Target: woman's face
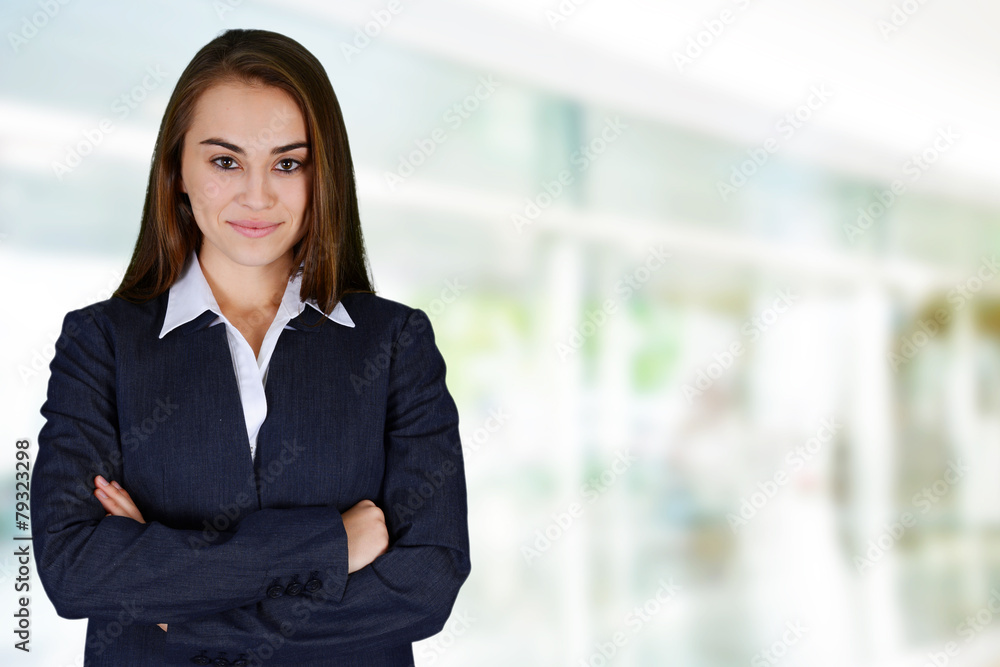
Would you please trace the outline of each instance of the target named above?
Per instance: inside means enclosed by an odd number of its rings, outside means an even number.
[[[202,234],[200,258],[213,263],[230,262],[245,266],[263,266],[290,257],[291,249],[305,234],[304,217],[310,200],[312,173],[304,119],[294,99],[282,89],[225,82],[207,89],[196,104],[192,125],[185,134],[181,162],[181,189],[188,194],[195,220]]]

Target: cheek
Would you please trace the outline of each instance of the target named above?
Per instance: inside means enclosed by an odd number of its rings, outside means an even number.
[[[301,218],[308,204],[311,193],[311,184],[307,182],[299,181],[298,182],[285,184],[281,191],[281,198],[287,208]]]
[[[210,170],[195,170],[190,181],[186,180],[189,195],[193,206],[204,209],[210,209],[217,206],[226,199],[227,192],[230,185],[224,175]]]

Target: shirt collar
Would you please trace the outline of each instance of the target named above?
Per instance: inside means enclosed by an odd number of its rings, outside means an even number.
[[[161,339],[174,328],[200,318],[208,311],[225,320],[224,316],[202,271],[196,252],[192,249],[187,263],[179,278],[169,289],[168,301],[163,324],[159,335]],[[342,302],[338,302],[330,314],[323,313],[312,297],[304,302],[300,299],[301,272],[289,279],[278,310],[284,312],[286,320],[291,320],[302,313],[306,304],[329,319],[342,325],[353,328],[355,324],[348,314]],[[302,330],[310,330],[307,326]]]

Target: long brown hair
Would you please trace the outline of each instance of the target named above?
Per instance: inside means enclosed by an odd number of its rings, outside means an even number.
[[[113,295],[138,304],[161,295],[178,279],[191,250],[200,250],[201,234],[193,215],[188,195],[180,190],[181,159],[184,136],[192,124],[195,107],[202,93],[213,85],[229,81],[277,87],[295,98],[305,121],[313,171],[313,182],[304,238],[293,246],[292,277],[303,263],[300,299],[313,299],[328,314],[346,292],[374,292],[368,274],[368,264],[361,230],[353,166],[344,120],[334,91],[322,64],[296,40],[271,31],[252,29],[229,29],[203,47],[182,72],[166,108],[154,148],[138,240],[122,282]]]

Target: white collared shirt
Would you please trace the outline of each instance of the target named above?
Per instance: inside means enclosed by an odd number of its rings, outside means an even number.
[[[254,356],[252,348],[236,327],[224,316],[202,271],[196,252],[192,251],[185,269],[177,281],[170,287],[164,322],[159,335],[160,340],[171,330],[198,317],[207,309],[219,316],[208,326],[224,323],[246,423],[251,459],[255,455],[257,435],[268,412],[264,390],[270,358],[281,332],[288,327],[288,322],[299,315],[307,304],[322,312],[313,299],[300,301],[301,274],[290,278],[275,317],[265,335],[258,356]],[[330,314],[323,313],[331,320],[347,327],[355,326],[342,303],[338,303]]]

